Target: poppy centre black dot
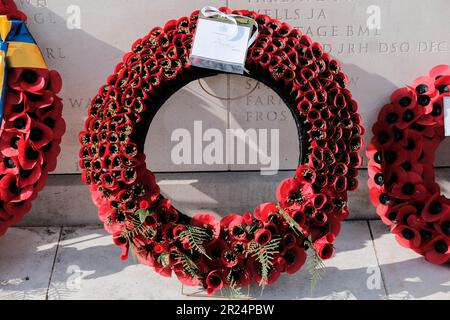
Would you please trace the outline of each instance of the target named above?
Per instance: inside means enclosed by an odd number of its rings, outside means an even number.
[[[411,150],[413,150],[415,147],[415,143],[413,139],[409,138],[407,141],[407,144],[406,149]]]
[[[388,114],[386,119],[389,124],[391,124],[395,123],[398,119],[399,117],[397,113],[393,112],[392,112]]]
[[[13,122],[14,127],[19,130],[21,130],[25,128],[27,123],[26,119],[22,117],[15,119]]]
[[[440,104],[436,103],[434,104],[433,105],[432,116],[437,116],[441,115],[442,111],[442,106]]]
[[[35,142],[40,141],[43,137],[43,132],[40,128],[34,127],[36,128],[32,128],[30,132],[30,137],[31,141]]]
[[[402,235],[405,239],[410,240],[414,238],[415,236],[415,234],[413,230],[409,229],[405,229],[402,231]]]
[[[377,164],[381,164],[383,160],[382,159],[382,154],[379,150],[378,152],[376,152],[374,156],[374,160]]]
[[[386,132],[381,132],[378,137],[378,141],[382,144],[384,144],[388,142],[389,140],[389,134]]]
[[[15,113],[20,113],[24,111],[24,104],[22,103],[18,103],[20,104],[14,105],[13,104],[12,108]]]
[[[425,95],[420,95],[418,99],[418,103],[422,106],[427,106],[430,102],[431,100],[429,96]]]
[[[381,186],[382,185],[384,184],[384,178],[382,174],[378,173],[374,176],[374,180],[376,184]]]
[[[389,213],[388,217],[390,221],[395,221],[397,217],[397,212],[392,212],[390,213]]]
[[[389,195],[388,195],[384,193],[380,195],[379,198],[380,203],[384,205],[389,205],[390,201],[390,199]]]
[[[16,166],[14,162],[11,157],[7,157],[3,159],[3,162],[5,166],[6,167],[10,169],[15,168]]]
[[[410,110],[406,110],[403,115],[402,119],[406,122],[409,122],[413,120],[415,116],[414,112]]]
[[[397,141],[401,140],[403,137],[403,131],[402,131],[399,129],[395,127],[393,128],[394,136],[394,140]]]
[[[390,164],[394,163],[397,159],[397,154],[396,152],[392,150],[388,150],[385,154],[386,161]]]
[[[447,243],[443,240],[440,240],[436,242],[434,246],[435,251],[440,254],[445,254],[447,252],[448,248],[448,247]]]
[[[30,70],[26,70],[22,75],[22,79],[26,82],[30,84],[32,84],[36,82],[38,77],[37,73],[34,71]]]
[[[404,184],[402,188],[402,190],[403,194],[408,195],[412,195],[415,191],[415,186],[411,183],[407,182],[409,183]]]
[[[32,160],[36,160],[38,158],[39,154],[39,152],[30,147],[26,148],[25,154],[27,159]]]
[[[18,147],[18,143],[20,139],[19,137],[13,137],[10,141],[10,147],[14,149],[17,149]]]
[[[51,118],[46,118],[43,122],[45,125],[52,129],[55,127],[55,120]]]
[[[20,173],[20,177],[25,178],[26,178],[30,177],[33,171],[34,170],[21,170]]]
[[[9,188],[8,188],[11,193],[16,195],[20,194],[21,190],[22,189],[18,188],[15,181],[14,181],[9,184]]]
[[[37,94],[28,93],[27,96],[29,100],[33,102],[37,102],[41,100],[42,98],[42,96]]]
[[[442,206],[440,202],[435,201],[431,203],[429,207],[429,212],[433,215],[439,214],[442,210]]]
[[[441,226],[441,228],[442,232],[446,235],[450,235],[450,221],[445,221]]]
[[[407,97],[404,97],[399,100],[399,102],[400,106],[404,107],[408,107],[411,103],[412,102],[411,98]]]
[[[432,238],[432,233],[429,231],[425,230],[421,230],[420,233],[422,239],[424,240],[428,240]]]
[[[412,166],[410,162],[408,161],[407,161],[402,164],[401,165],[402,168],[406,171],[410,171],[412,170]]]
[[[417,93],[422,95],[423,94],[427,92],[429,88],[428,87],[426,84],[421,84],[416,87],[416,91]]]
[[[449,93],[450,91],[450,86],[446,85],[439,85],[441,86],[437,86],[439,87],[437,88],[440,94]]]
[[[53,146],[53,142],[48,143],[47,145],[43,146],[41,150],[45,152],[49,151],[52,147]]]

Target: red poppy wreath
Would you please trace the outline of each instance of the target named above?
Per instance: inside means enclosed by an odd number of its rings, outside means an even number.
[[[56,159],[60,151],[61,138],[65,130],[65,124],[62,118],[62,100],[55,95],[61,90],[61,78],[57,72],[48,70],[42,55],[25,25],[26,16],[18,10],[12,0],[0,0],[0,55],[1,59],[0,68],[0,118],[2,117],[0,132],[0,236],[4,234],[10,225],[19,222],[31,208],[31,203],[45,185],[48,173],[56,168]]]
[[[272,284],[283,273],[293,274],[299,270],[305,262],[308,248],[325,260],[334,255],[333,243],[340,230],[340,222],[348,216],[347,192],[357,189],[357,168],[362,161],[358,151],[363,147],[361,118],[357,111],[357,104],[346,87],[347,78],[341,71],[340,64],[323,51],[320,45],[287,24],[252,11],[233,11],[222,7],[220,11],[252,17],[258,23],[260,32],[256,41],[250,48],[246,62],[247,76],[255,78],[273,88],[284,100],[302,128],[307,143],[302,162],[293,178],[282,181],[276,191],[277,203],[266,203],[258,206],[253,213],[227,215],[219,221],[212,214],[204,213],[189,217],[174,208],[170,201],[161,195],[153,173],[146,168],[143,139],[155,114],[171,94],[193,80],[217,74],[217,71],[193,67],[188,60],[199,12],[194,12],[188,17],[168,21],[165,26],[152,29],[148,35],[133,44],[132,51],[123,58],[91,104],[84,132],[80,132],[82,178],[90,188],[93,200],[99,208],[99,215],[106,228],[113,236],[115,244],[123,248],[121,258],[126,259],[131,248],[141,263],[151,266],[162,275],[170,276],[173,272],[184,285],[202,286],[211,294],[220,289],[246,286],[254,281],[262,285]]]
[[[434,162],[436,149],[444,138],[444,114],[443,101],[445,96],[450,96],[450,66],[442,65],[431,70],[429,75],[417,78],[412,85],[396,90],[391,97],[391,102],[383,107],[373,128],[374,137],[366,152],[369,158],[369,178],[370,197],[384,223],[391,227],[392,232],[401,245],[425,256],[426,260],[435,264],[450,263],[450,200],[441,195],[439,186],[435,181]]]

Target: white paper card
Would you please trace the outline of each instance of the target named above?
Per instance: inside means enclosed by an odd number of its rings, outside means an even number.
[[[223,22],[215,20],[199,18],[198,22],[194,42],[190,57],[191,62],[194,66],[235,73],[243,74],[248,48],[248,44],[251,31],[250,27],[242,25]]]
[[[444,120],[445,136],[450,136],[450,96],[446,96],[445,98],[444,96]]]

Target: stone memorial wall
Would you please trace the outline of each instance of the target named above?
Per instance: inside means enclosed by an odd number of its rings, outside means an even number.
[[[436,64],[450,63],[450,8],[448,0],[421,1],[417,0],[231,0],[225,1],[175,0],[16,0],[17,4],[29,17],[28,25],[38,41],[50,67],[60,71],[64,80],[63,97],[65,106],[64,114],[68,127],[63,143],[63,149],[56,174],[78,173],[78,133],[82,127],[90,100],[135,39],[146,34],[152,27],[163,24],[168,20],[186,15],[206,5],[227,6],[237,9],[252,9],[290,23],[324,45],[325,50],[342,62],[344,70],[350,77],[350,88],[359,104],[368,133],[365,138],[370,139],[370,129],[381,107],[388,102],[390,93],[397,87],[410,83],[417,76],[427,73]],[[297,164],[299,151],[296,128],[288,109],[272,90],[250,79],[238,76],[221,75],[190,84],[175,94],[158,114],[151,127],[146,147],[149,164],[154,171],[164,172],[191,171],[254,170],[261,166],[249,161],[220,162],[210,163],[192,158],[191,163],[175,164],[171,156],[176,143],[172,141],[174,130],[183,129],[191,133],[192,141],[202,140],[202,134],[209,129],[218,129],[225,138],[227,129],[262,129],[258,133],[267,133],[268,138],[274,138],[272,129],[279,129],[279,164],[281,169],[293,169]],[[436,166],[450,166],[449,142],[442,144],[437,155]],[[269,139],[268,152],[276,150]],[[250,153],[255,146],[247,141]]]

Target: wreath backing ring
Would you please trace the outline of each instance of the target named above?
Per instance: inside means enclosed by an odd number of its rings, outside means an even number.
[[[7,70],[2,71],[2,78],[4,82],[4,112],[0,130],[0,236],[4,234],[11,225],[19,222],[31,208],[31,204],[45,185],[48,173],[55,170],[57,156],[59,155],[61,138],[65,131],[65,123],[62,117],[62,101],[56,94],[60,92],[62,83],[60,75],[55,71],[49,71],[46,67],[41,53],[35,44],[24,23],[26,15],[19,11],[12,0],[1,0],[0,5],[0,16],[2,28],[2,49],[7,50],[6,63]],[[6,41],[8,50],[3,48]],[[10,30],[4,34],[5,30]]]
[[[347,192],[357,189],[357,168],[362,161],[358,151],[363,147],[361,118],[357,111],[357,104],[346,87],[347,78],[341,71],[339,63],[323,51],[320,45],[287,24],[252,11],[234,11],[221,7],[222,12],[250,16],[258,22],[260,35],[249,51],[246,66],[252,77],[274,89],[288,105],[298,125],[301,144],[301,163],[294,178],[284,180],[277,188],[277,203],[262,204],[255,209],[254,214],[228,215],[218,221],[210,214],[198,214],[191,218],[174,208],[161,194],[153,173],[145,167],[144,139],[155,114],[167,99],[180,88],[191,81],[218,74],[216,71],[192,67],[189,62],[189,54],[199,12],[195,11],[188,17],[168,21],[163,28],[156,27],[144,38],[137,40],[93,100],[89,109],[84,131],[80,133],[80,165],[83,170],[82,179],[90,188],[93,200],[99,208],[99,216],[117,245],[122,247],[122,258],[126,259],[131,247],[141,263],[151,266],[162,275],[169,276],[174,272],[184,285],[202,285],[210,294],[224,287],[235,288],[245,286],[254,281],[264,285],[274,283],[283,271],[289,274],[297,272],[306,261],[306,251],[310,248],[323,259],[330,258],[334,252],[333,243],[340,230],[340,222],[348,216]]]
[[[396,90],[391,97],[391,102],[383,107],[373,128],[374,137],[367,149],[369,160],[369,178],[370,197],[384,223],[391,227],[391,231],[401,245],[425,256],[426,260],[435,264],[445,264],[450,262],[450,200],[441,195],[439,186],[435,181],[434,162],[436,149],[444,139],[444,111],[443,100],[445,96],[450,96],[450,66],[441,65],[432,69],[428,75],[417,78],[412,85]]]

